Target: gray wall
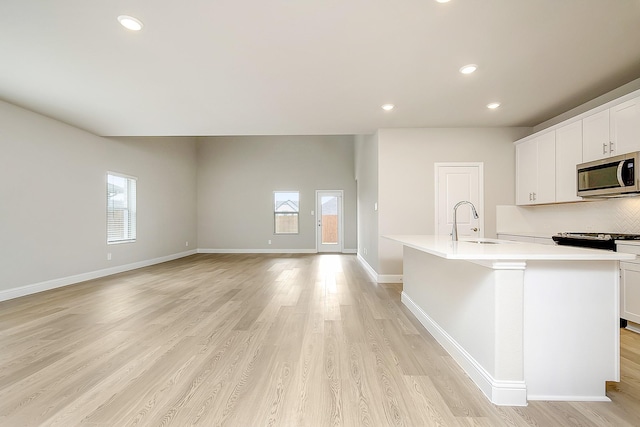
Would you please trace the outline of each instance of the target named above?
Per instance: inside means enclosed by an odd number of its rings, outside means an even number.
[[[344,190],[344,249],[356,250],[356,189],[354,171],[354,144],[352,136],[246,136],[242,137],[200,137],[197,144],[198,198],[198,236],[200,249],[215,251],[233,250],[242,251],[315,250],[316,219],[311,213],[315,208],[315,190]],[[278,190],[300,190],[300,233],[296,235],[273,235],[273,192]]]
[[[355,151],[356,155],[356,174],[358,198],[357,202],[358,220],[358,253],[374,270],[378,271],[378,211],[375,210],[375,206],[378,201],[378,134],[372,135],[360,135],[356,137]]]
[[[496,237],[496,205],[514,204],[515,194],[514,178],[515,174],[515,150],[512,143],[530,132],[530,128],[431,128],[427,129],[382,129],[378,131],[379,196],[379,235],[400,234],[434,234],[435,215],[434,162],[484,162],[485,237]],[[379,244],[379,275],[402,274],[402,246],[380,237]]]
[[[112,139],[102,138],[59,122],[0,101],[0,253],[0,293],[6,290],[172,255],[196,248],[196,154],[195,140],[186,138]],[[106,245],[106,174],[108,170],[137,176],[138,237],[135,243]],[[112,261],[107,261],[107,252],[112,252]],[[185,241],[191,242],[187,249]]]

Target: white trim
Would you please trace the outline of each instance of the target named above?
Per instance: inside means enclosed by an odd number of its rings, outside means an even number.
[[[359,261],[372,280],[377,283],[378,281],[378,275],[376,271],[371,267],[360,253],[358,253],[357,256],[358,261]]]
[[[624,328],[626,329],[636,333],[640,333],[640,325],[631,321],[628,321],[627,326]]]
[[[260,253],[287,254],[306,253],[317,253],[316,249],[225,249],[203,248],[199,248],[196,253],[221,254],[232,254],[236,253],[238,254],[255,253],[253,254]]]
[[[138,262],[80,274],[51,280],[0,291],[0,301],[4,301],[45,291],[74,284],[107,276],[152,265],[161,263],[196,254],[196,250],[191,250],[166,256]]]
[[[526,385],[524,381],[502,381],[494,379],[472,356],[418,306],[412,300],[404,291],[401,295],[401,300],[406,307],[412,312],[417,319],[444,348],[463,369],[491,402],[497,405],[512,406],[527,406],[527,400]]]
[[[132,179],[137,181],[139,177],[111,170],[108,170],[107,172],[107,176],[110,175],[118,176],[127,179]]]
[[[371,267],[360,253],[358,253],[357,258],[358,260],[374,282],[379,283],[401,283],[403,280],[403,276],[398,274],[392,275],[380,275]]]
[[[572,401],[598,402],[609,402],[612,400],[605,396],[581,396],[583,395],[575,396],[570,396],[562,395],[558,396],[552,395],[528,395],[528,400],[547,401],[563,401],[567,402]]]
[[[399,274],[395,274],[385,275],[378,274],[378,283],[402,283],[403,279],[403,275]]]

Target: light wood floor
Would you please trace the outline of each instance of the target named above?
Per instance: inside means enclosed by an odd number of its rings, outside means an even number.
[[[491,404],[457,365],[399,302],[401,286],[372,284],[353,255],[200,255],[6,302],[0,303],[0,426],[184,426],[191,425],[214,426],[604,426],[640,426],[640,336],[622,330],[622,382],[609,384],[610,403],[531,402],[528,407],[498,407]]]

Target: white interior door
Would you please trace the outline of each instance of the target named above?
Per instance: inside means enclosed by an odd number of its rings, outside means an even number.
[[[330,191],[324,191],[316,190],[316,212],[317,234],[316,240],[318,252],[342,252],[343,248],[343,205],[342,207],[343,194],[342,190]]]
[[[470,205],[461,205],[457,211],[458,237],[484,237],[483,177],[483,163],[435,163],[436,197],[435,203],[436,213],[436,233],[440,235],[451,235],[453,223],[453,208],[459,201],[470,201],[476,208],[479,218],[475,219],[472,214]]]

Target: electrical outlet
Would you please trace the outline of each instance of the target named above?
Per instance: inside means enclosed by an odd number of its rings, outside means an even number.
[[[272,243],[272,241],[270,240],[268,240],[268,244],[271,245]]]
[[[107,259],[109,262],[112,258],[112,254],[111,253],[107,253]]]
[[[187,240],[185,243],[186,248],[187,247],[189,246],[189,242]]]

